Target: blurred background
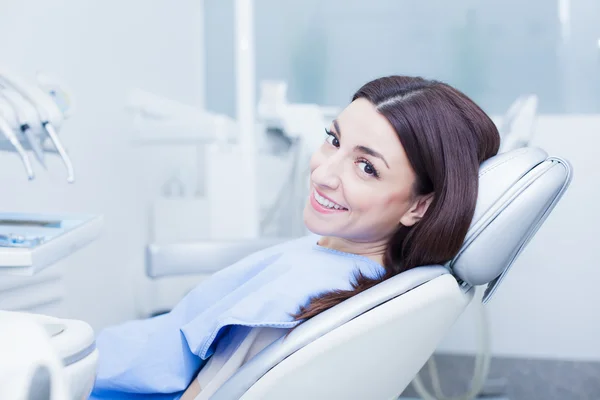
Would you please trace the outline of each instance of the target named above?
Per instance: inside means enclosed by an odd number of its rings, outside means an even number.
[[[58,132],[76,172],[76,183],[66,183],[64,163],[57,155],[46,156],[47,169],[36,168],[36,178],[29,181],[15,152],[0,151],[0,210],[5,212],[103,215],[102,235],[90,245],[58,263],[30,286],[0,292],[0,309],[26,310],[88,321],[95,330],[130,319],[153,315],[167,310],[206,275],[152,278],[148,272],[147,245],[155,243],[173,243],[216,238],[263,236],[297,236],[304,233],[297,211],[303,204],[302,178],[309,150],[323,139],[322,130],[361,85],[374,78],[391,74],[417,75],[446,81],[471,96],[518,145],[534,145],[572,162],[575,172],[572,187],[514,266],[489,308],[493,357],[491,376],[497,392],[515,399],[600,399],[600,313],[596,304],[600,271],[596,249],[600,231],[600,163],[596,154],[600,141],[600,0],[453,0],[398,0],[254,1],[253,42],[238,44],[233,0],[124,0],[0,0],[0,76],[6,67],[35,84],[40,72],[50,74],[69,95],[69,114]],[[440,370],[449,393],[466,389],[477,344],[476,315],[466,312],[440,347]],[[255,155],[246,159],[227,145],[248,132],[256,132],[256,141],[238,141]],[[246,165],[256,165],[253,175],[239,175]]]

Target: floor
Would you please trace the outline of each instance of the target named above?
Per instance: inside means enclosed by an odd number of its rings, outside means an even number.
[[[494,384],[488,395],[479,398],[489,400],[600,400],[600,362],[582,362],[555,360],[539,360],[512,358],[493,358],[491,365],[489,378]],[[440,372],[440,378],[445,395],[455,397],[466,392],[473,373],[474,358],[470,356],[444,355],[436,355],[436,362]],[[405,400],[421,400],[410,384],[399,399]],[[422,372],[422,378],[427,388],[431,388],[426,367]]]

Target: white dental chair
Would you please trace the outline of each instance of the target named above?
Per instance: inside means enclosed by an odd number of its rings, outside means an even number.
[[[388,400],[397,398],[410,383],[472,299],[475,286],[488,285],[482,301],[487,302],[496,290],[512,264],[540,227],[568,187],[572,174],[569,162],[549,156],[540,148],[522,148],[497,155],[481,165],[478,201],[472,224],[459,254],[445,266],[422,266],[403,273],[380,284],[305,322],[285,337],[271,344],[241,368],[212,396],[212,400],[288,399],[374,399]],[[149,246],[147,272],[150,277],[157,278],[174,274],[191,274],[210,269],[217,270],[262,247],[273,244],[277,241],[265,239],[255,242],[231,243],[215,242]]]

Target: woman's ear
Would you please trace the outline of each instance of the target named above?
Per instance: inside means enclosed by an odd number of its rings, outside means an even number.
[[[409,209],[401,218],[400,223],[404,226],[411,226],[415,224],[420,221],[426,212],[435,197],[433,192],[426,195],[421,195],[416,198]]]

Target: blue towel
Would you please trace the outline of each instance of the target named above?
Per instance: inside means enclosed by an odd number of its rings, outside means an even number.
[[[318,236],[310,235],[257,252],[218,272],[191,291],[170,313],[143,320],[136,320],[103,330],[96,339],[100,355],[96,382],[90,399],[103,399],[122,400],[139,399],[174,400],[180,397],[201,367],[213,353],[219,338],[228,326],[269,327],[288,329],[298,324],[291,316],[314,295],[335,289],[350,289],[354,274],[359,271],[373,277],[384,272],[382,266],[368,258],[325,248],[317,245]]]

